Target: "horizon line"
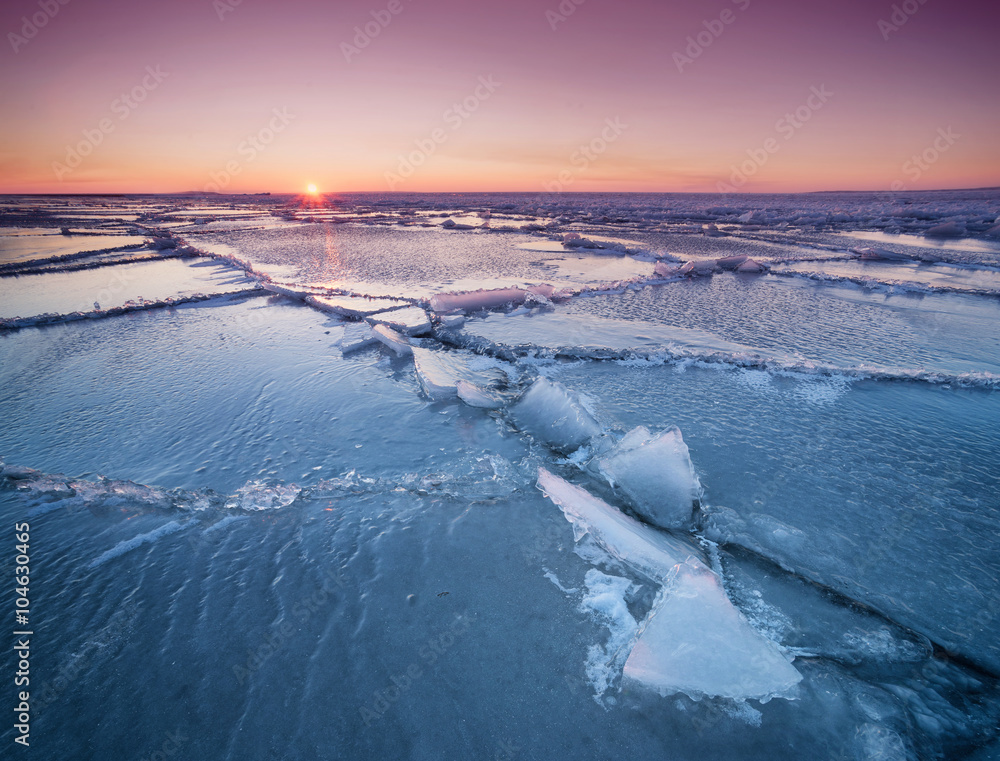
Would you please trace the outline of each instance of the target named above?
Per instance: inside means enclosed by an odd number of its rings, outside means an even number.
[[[234,197],[285,196],[321,197],[344,195],[533,195],[551,198],[567,196],[602,195],[698,195],[715,196],[810,195],[829,193],[909,194],[947,192],[1000,191],[1000,184],[991,186],[915,189],[840,189],[797,191],[755,191],[751,192],[693,191],[675,191],[667,190],[647,191],[637,190],[631,191],[609,190],[551,192],[531,190],[447,190],[425,191],[373,190],[345,190],[311,193],[300,191],[266,191],[231,193],[212,191],[162,191],[52,192],[0,192],[0,197],[102,197],[125,196],[189,196]]]

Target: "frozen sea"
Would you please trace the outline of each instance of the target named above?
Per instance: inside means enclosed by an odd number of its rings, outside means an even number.
[[[6,641],[30,632],[30,748],[37,759],[415,759],[998,759],[1000,748],[1000,190],[787,195],[493,194],[238,196],[0,197],[0,506],[5,534]],[[17,526],[29,525],[30,585],[16,581]],[[8,720],[16,707],[13,649],[5,645]],[[0,726],[4,758],[24,731]]]

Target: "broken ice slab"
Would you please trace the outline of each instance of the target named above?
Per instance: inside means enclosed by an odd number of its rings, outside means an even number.
[[[407,338],[388,327],[384,325],[375,325],[372,329],[374,337],[380,342],[395,352],[399,356],[412,355],[412,347]]]
[[[114,248],[139,247],[147,240],[144,236],[121,235],[61,234],[47,230],[42,234],[21,234],[19,230],[7,228],[0,237],[0,263],[26,262],[40,260],[55,260],[74,257],[79,254],[106,250]]]
[[[639,515],[654,525],[666,528],[683,528],[689,526],[692,518],[694,502],[698,498],[700,486],[686,445],[679,429],[674,427],[654,435],[641,425],[627,434],[612,450],[593,461],[594,468],[613,486],[621,491]]]
[[[263,288],[271,292],[291,298],[299,300],[304,300],[307,296],[312,295],[307,291],[302,290],[304,289],[290,287],[286,285],[273,282],[262,282]]]
[[[591,413],[585,408],[577,394],[559,383],[540,376],[528,389],[511,411],[512,418],[518,427],[559,451],[567,454],[579,448],[601,432],[601,427]]]
[[[256,286],[256,281],[245,277],[243,272],[217,262],[201,261],[196,264],[176,259],[168,259],[115,265],[96,269],[71,272],[50,272],[0,278],[0,318],[29,317],[45,314],[65,314],[118,308],[140,299],[162,301],[171,298],[183,298],[200,294],[219,294],[240,292]]]
[[[765,638],[747,622],[729,600],[718,577],[697,556],[697,550],[678,539],[643,524],[583,490],[540,467],[537,485],[558,506],[572,525],[577,541],[588,533],[607,553],[663,586],[651,610],[637,632],[638,638],[624,666],[624,677],[645,684],[664,695],[682,692],[696,699],[705,696],[766,700],[776,696],[787,696],[802,677],[775,643]]]
[[[748,258],[736,268],[736,271],[740,273],[747,274],[761,273],[766,271],[767,267],[763,264],[753,259]]]
[[[662,696],[682,692],[693,698],[704,696],[766,701],[773,697],[786,697],[803,678],[776,644],[765,638],[747,622],[729,600],[716,574],[699,562],[687,561],[677,565],[675,577],[662,588],[644,623],[640,625],[641,633],[624,666],[623,677],[656,689]]]
[[[456,391],[459,398],[464,402],[470,406],[485,409],[500,409],[504,404],[504,400],[500,395],[480,387],[466,380],[459,380],[456,385]]]
[[[692,260],[679,265],[664,261],[657,262],[654,268],[654,274],[658,277],[662,278],[677,277],[693,277],[709,275],[716,271],[716,262],[713,260]]]
[[[409,302],[397,299],[373,298],[345,295],[329,296],[309,295],[305,300],[312,305],[322,310],[348,317],[361,318],[382,312],[409,306]]]
[[[544,284],[525,288],[507,288],[450,293],[439,293],[430,298],[430,307],[432,311],[441,314],[456,311],[475,311],[493,308],[509,304],[518,305],[524,302],[531,295],[539,296],[550,299],[556,290],[554,286]]]
[[[749,257],[745,255],[736,255],[738,256],[723,257],[716,260],[716,264],[721,268],[725,270],[736,270],[741,265],[748,260]]]
[[[365,319],[370,323],[376,325],[384,325],[397,332],[407,335],[421,335],[431,332],[431,323],[428,315],[421,307],[408,307],[400,309],[374,314]]]
[[[888,250],[883,248],[875,247],[852,248],[852,252],[858,255],[860,259],[868,261],[877,261],[881,260],[892,261],[908,261],[914,258],[907,254]]]
[[[374,334],[372,329],[367,323],[352,323],[345,326],[342,338],[338,343],[343,354],[355,351],[378,342],[378,340]]]
[[[457,397],[459,382],[465,382],[475,386],[484,386],[504,380],[506,375],[500,370],[498,361],[460,351],[430,350],[412,346],[417,377],[426,395],[433,400],[442,400]]]
[[[648,526],[629,516],[583,489],[568,482],[540,467],[537,485],[546,496],[559,506],[567,520],[573,525],[576,540],[588,533],[613,557],[625,563],[642,575],[659,584],[665,584],[673,575],[675,566],[691,556],[697,556],[698,550],[676,537]]]

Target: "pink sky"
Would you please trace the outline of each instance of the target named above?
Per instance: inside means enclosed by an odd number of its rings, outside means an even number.
[[[212,189],[234,192],[297,192],[314,182],[322,191],[543,191],[779,191],[1000,186],[1000,4],[983,0],[876,2],[870,0],[564,1],[352,0],[150,0],[8,0],[0,11],[3,120],[0,153],[0,192],[161,192]],[[353,51],[357,27],[366,25],[378,35]]]

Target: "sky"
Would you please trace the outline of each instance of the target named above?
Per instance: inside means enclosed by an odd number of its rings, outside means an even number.
[[[0,52],[0,193],[212,192],[302,192],[312,183],[322,192],[550,191],[787,192],[830,190],[896,190],[1000,186],[1000,3],[988,0],[508,0],[488,3],[448,0],[5,0],[0,15],[5,47]]]

